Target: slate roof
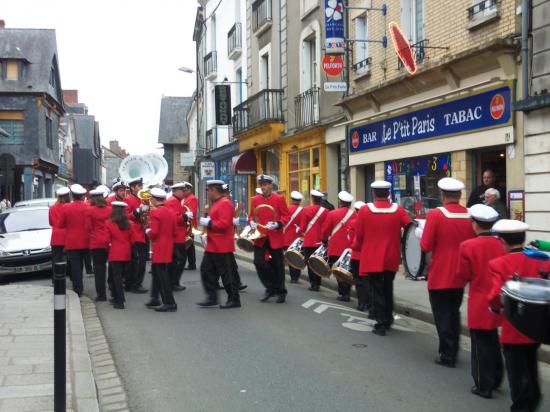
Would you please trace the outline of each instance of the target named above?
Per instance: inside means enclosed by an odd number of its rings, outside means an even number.
[[[94,138],[96,126],[95,117],[91,115],[73,115],[72,118],[74,121],[76,136],[76,141],[78,145],[81,149],[94,149]]]
[[[188,144],[189,142],[188,130],[186,117],[193,100],[192,97],[185,97],[163,96],[161,103],[161,107],[159,129],[158,142],[165,144]]]

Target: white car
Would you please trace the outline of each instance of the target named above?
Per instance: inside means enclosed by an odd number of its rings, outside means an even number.
[[[50,243],[52,229],[49,223],[48,212],[49,206],[29,206],[25,207],[12,208],[0,213],[0,275],[35,272],[47,270],[51,270],[52,266],[51,248]]]
[[[57,199],[55,198],[39,198],[37,199],[17,201],[13,206],[15,208],[23,207],[38,206],[50,206],[56,203]]]

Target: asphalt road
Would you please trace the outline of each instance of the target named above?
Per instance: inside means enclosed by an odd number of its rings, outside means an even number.
[[[186,272],[183,279],[188,290],[176,294],[178,313],[156,313],[143,307],[148,295],[127,294],[127,310],[113,310],[108,303],[98,304],[98,310],[118,368],[126,386],[132,411],[360,411],[504,411],[509,409],[510,400],[506,382],[492,400],[482,399],[468,393],[472,384],[467,339],[462,339],[463,349],[458,367],[454,369],[443,368],[433,362],[437,346],[434,328],[426,323],[402,317],[396,321],[396,329],[383,338],[370,333],[372,322],[367,320],[364,314],[353,310],[354,305],[342,306],[335,299],[335,293],[326,289],[319,293],[308,292],[306,284],[290,285],[287,304],[261,303],[262,288],[250,264],[241,263],[241,275],[249,287],[242,295],[243,308],[225,311],[199,308],[194,304],[204,298],[198,271]],[[541,365],[543,393],[550,394],[550,367]],[[86,293],[94,297],[92,278],[86,278]],[[48,279],[33,278],[26,281],[47,283]],[[539,410],[550,410],[548,400]]]

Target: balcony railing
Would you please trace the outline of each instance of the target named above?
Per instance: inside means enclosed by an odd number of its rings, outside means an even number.
[[[252,28],[254,32],[256,32],[272,21],[272,4],[271,0],[255,0],[252,5]]]
[[[425,39],[423,40],[418,42],[411,45],[412,50],[417,64],[420,64],[426,60],[427,56],[426,56],[428,44],[429,40]],[[400,59],[398,59],[398,68],[399,70],[403,68],[404,66]]]
[[[242,27],[241,23],[235,23],[229,31],[228,34],[228,38],[227,42],[228,58],[232,58],[236,56],[241,53],[242,49]]]
[[[237,134],[241,132],[252,128],[264,122],[283,122],[282,100],[283,96],[283,90],[277,89],[265,89],[245,101],[233,109],[234,114],[232,120],[234,134]]]
[[[498,12],[498,0],[482,0],[467,9],[468,15],[469,20],[475,20],[494,15]]]
[[[367,57],[367,58],[358,62],[353,64],[353,69],[356,74],[364,74],[370,72],[370,66],[372,61],[372,57]]]
[[[295,97],[295,113],[296,129],[301,129],[315,124],[319,122],[319,93],[320,89],[317,87],[312,87],[312,88]]]
[[[205,78],[214,77],[215,77],[217,70],[217,56],[216,51],[211,51],[205,56],[204,61],[204,68]]]

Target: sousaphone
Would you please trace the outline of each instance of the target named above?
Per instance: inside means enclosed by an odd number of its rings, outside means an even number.
[[[278,216],[276,210],[272,206],[265,204],[261,204],[254,209],[253,214],[253,220],[257,225],[256,229],[252,229],[251,225],[245,226],[238,237],[237,242],[237,246],[242,250],[248,252],[254,252],[254,245],[255,241],[262,238],[266,236],[267,230],[266,226],[258,223],[258,212],[263,209],[266,209],[271,211],[273,217],[272,221],[278,221]]]

